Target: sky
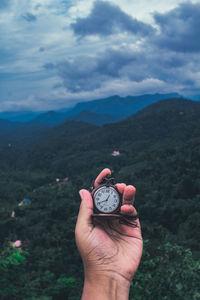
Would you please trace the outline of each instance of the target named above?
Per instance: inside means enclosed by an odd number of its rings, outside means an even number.
[[[185,96],[200,95],[200,0],[187,1],[181,0],[108,0],[0,0],[0,111],[9,111],[28,110],[37,111],[56,110],[73,106],[78,102],[118,95],[122,96],[161,93],[171,93],[176,92]]]

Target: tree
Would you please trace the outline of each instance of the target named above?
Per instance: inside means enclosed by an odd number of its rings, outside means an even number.
[[[25,268],[26,264],[26,257],[28,254],[26,251],[12,247],[11,245],[10,245],[1,251],[0,256],[0,297],[2,300],[13,299],[19,299],[20,291],[21,293],[21,288],[25,285],[26,279],[26,272]]]
[[[200,261],[195,261],[190,250],[177,245],[173,245],[168,242],[154,248],[150,242],[145,241],[144,246],[144,252],[142,261],[131,287],[130,298],[131,300],[135,299],[140,300],[146,299],[151,300],[172,300],[176,299],[185,300],[192,299],[196,300],[200,298],[200,293],[198,288],[200,280]]]

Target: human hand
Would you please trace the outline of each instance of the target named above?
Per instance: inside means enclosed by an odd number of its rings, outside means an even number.
[[[85,281],[82,299],[119,299],[128,299],[130,283],[138,267],[141,258],[143,245],[139,220],[137,218],[134,226],[129,226],[124,224],[120,224],[119,220],[104,218],[100,220],[92,221],[93,207],[93,201],[90,193],[86,190],[81,190],[80,194],[82,202],[81,203],[75,231],[77,245],[83,261],[85,274]],[[137,216],[136,210],[133,206],[135,191],[134,186],[123,184],[115,184],[122,195],[122,202],[121,213],[132,216]],[[98,186],[102,180],[106,175],[111,175],[110,169],[104,169],[95,180],[94,187]]]

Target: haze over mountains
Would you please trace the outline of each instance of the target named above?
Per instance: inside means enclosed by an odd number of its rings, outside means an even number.
[[[27,146],[35,156],[39,152],[37,162],[43,165],[47,157],[51,158],[45,166],[49,168],[52,163],[55,166],[54,158],[55,152],[57,157],[62,157],[62,168],[68,168],[63,161],[73,161],[74,152],[78,151],[81,153],[80,160],[75,156],[78,168],[82,161],[88,161],[88,155],[91,149],[95,149],[97,157],[100,151],[104,151],[109,148],[108,153],[115,149],[126,149],[130,147],[130,136],[134,141],[132,150],[134,154],[138,146],[138,151],[141,151],[141,144],[144,147],[149,146],[154,140],[157,144],[161,138],[162,141],[170,137],[172,141],[174,136],[182,137],[182,131],[185,134],[187,130],[192,132],[192,127],[189,130],[189,126],[194,126],[195,120],[198,125],[199,112],[200,108],[200,103],[193,101],[180,98],[174,98],[159,101],[150,105],[125,119],[112,124],[106,124],[100,127],[89,122],[68,119],[59,124],[55,124],[47,127],[45,122],[40,120],[36,120],[26,123],[17,123],[19,126],[14,129],[9,126],[1,130],[0,134],[1,140],[1,144],[15,144],[15,151],[19,146],[21,153],[27,150]],[[2,125],[8,121],[1,120]],[[88,115],[93,117],[93,113],[88,113]],[[9,122],[12,124],[16,127],[16,123]],[[31,161],[36,160],[32,157]],[[23,154],[21,159],[24,160]],[[85,160],[83,158],[86,153]],[[56,167],[59,171],[60,167]],[[54,112],[51,114],[54,116]],[[62,151],[59,153],[56,151]]]
[[[106,124],[119,122],[134,114],[139,111],[143,111],[144,108],[159,101],[165,102],[168,98],[175,99],[174,104],[180,105],[182,97],[177,94],[156,94],[152,95],[130,96],[123,98],[119,96],[113,96],[108,98],[95,100],[87,102],[79,103],[70,110],[51,111],[37,115],[33,111],[33,120],[25,121],[31,117],[31,111],[26,116],[26,112],[10,112],[2,113],[2,117],[9,117],[11,120],[0,119],[0,138],[8,143],[12,140],[19,141],[23,139],[27,136],[34,135],[39,130],[58,125],[71,120],[71,121],[84,122],[99,126]],[[153,106],[155,111],[158,109],[159,105],[157,106]],[[12,121],[16,119],[20,120],[22,122]]]
[[[170,98],[181,97],[181,96],[175,93],[169,94],[161,94],[134,96],[121,97],[116,95],[108,98],[100,99],[86,102],[82,102],[77,104],[70,109],[64,109],[56,111],[50,111],[41,113],[39,112],[24,111],[14,112],[0,112],[0,119],[8,120],[14,122],[23,122],[38,121],[43,122],[49,125],[52,125],[60,123],[68,119],[73,119],[79,121],[84,121],[92,123],[98,125],[115,122],[125,118],[135,113],[139,110],[157,101]]]

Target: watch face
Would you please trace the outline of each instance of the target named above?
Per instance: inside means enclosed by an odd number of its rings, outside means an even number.
[[[118,207],[120,203],[120,198],[119,194],[116,190],[115,188],[109,186],[109,187],[104,186],[97,189],[97,190],[94,194],[93,199],[94,197],[94,203],[96,207],[100,212],[105,213],[111,213],[115,211]]]

